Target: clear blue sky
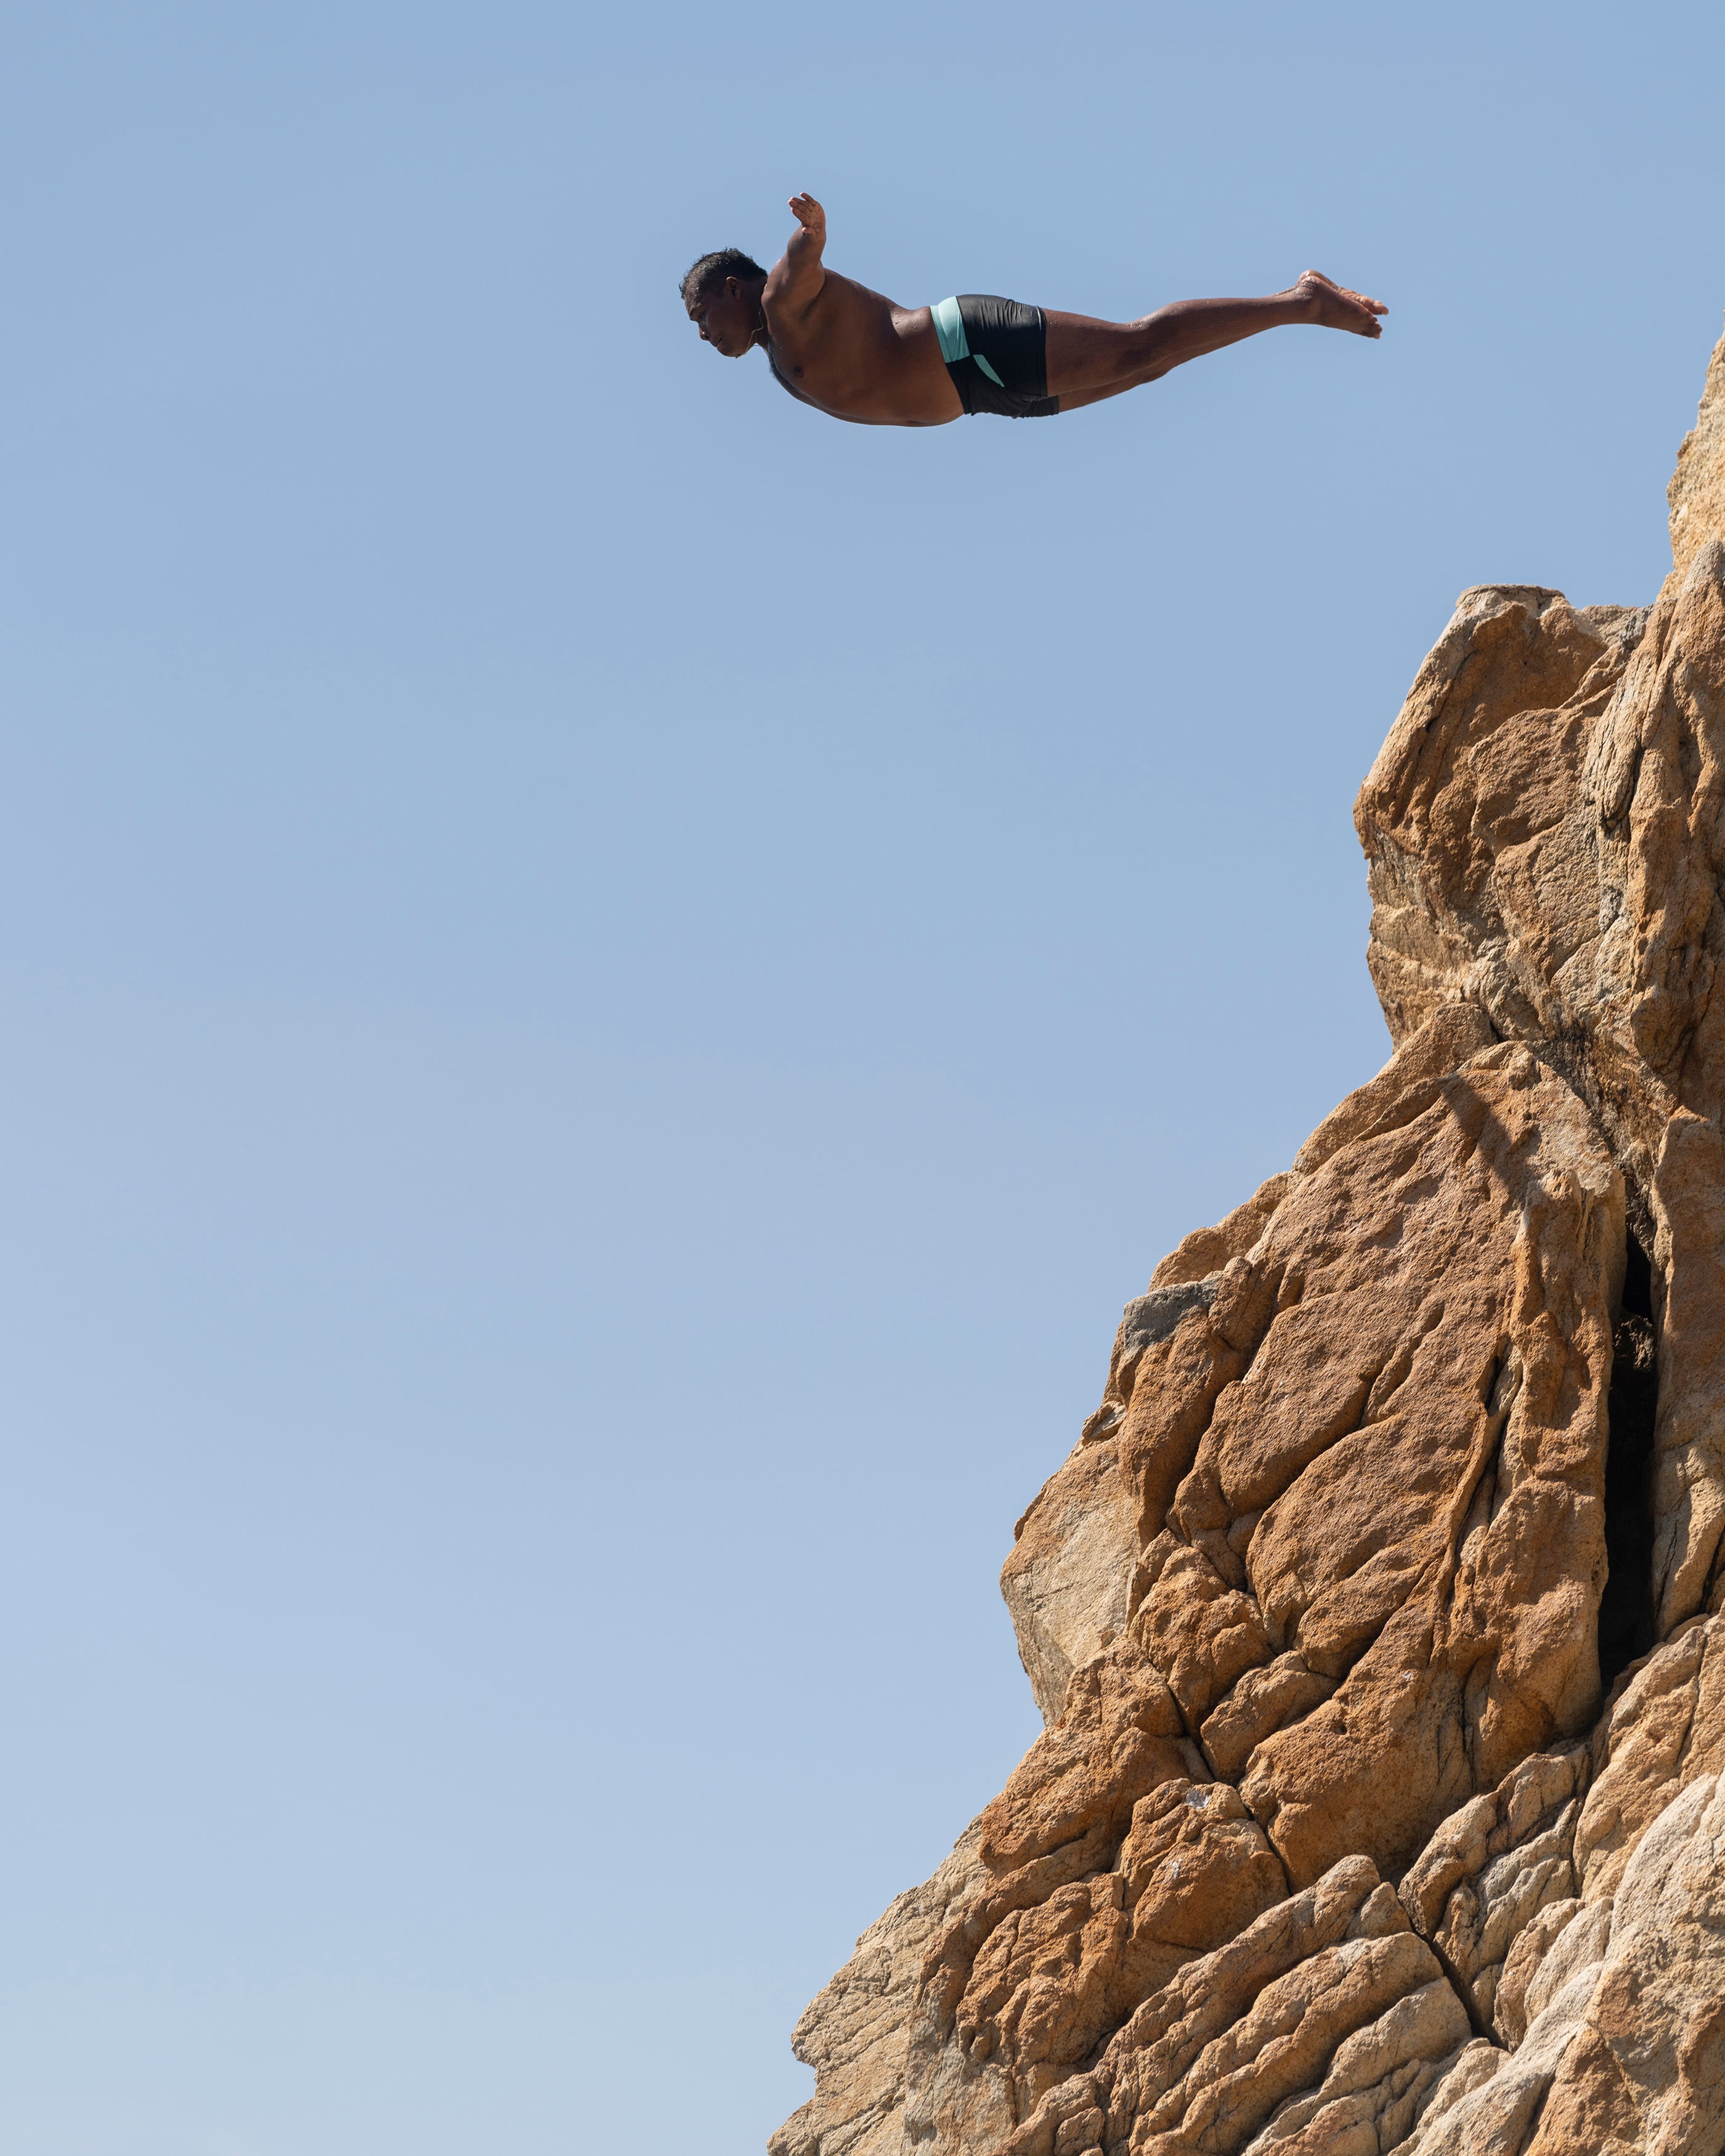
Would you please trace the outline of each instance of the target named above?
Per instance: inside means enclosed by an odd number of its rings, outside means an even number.
[[[1117,1310],[1175,1239],[1244,1197],[1383,1056],[1350,801],[1418,664],[1469,583],[1538,580],[1582,602],[1650,600],[1667,563],[1662,490],[1725,305],[1718,148],[1725,23],[1717,6],[798,8],[12,3],[0,15],[5,336],[0,341],[0,1296],[1,2146],[36,2156],[745,2155],[807,2091],[789,2026],[887,1898],[932,1867],[1035,1727],[993,1581],[1015,1518],[1096,1400]],[[721,243],[776,254],[801,187],[828,205],[834,264],[911,303],[971,288],[1119,316],[1188,294],[1272,290],[1313,263],[1389,301],[1383,343],[1281,331],[1083,415],[909,433],[833,425],[699,345],[675,299],[687,260]]]

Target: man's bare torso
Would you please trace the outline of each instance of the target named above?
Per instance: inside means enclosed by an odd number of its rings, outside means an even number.
[[[824,269],[820,285],[812,297],[799,298],[782,261],[768,276],[762,298],[766,347],[774,372],[792,393],[832,416],[865,424],[939,425],[962,415],[961,403],[942,361],[929,307],[906,309],[849,278]]]

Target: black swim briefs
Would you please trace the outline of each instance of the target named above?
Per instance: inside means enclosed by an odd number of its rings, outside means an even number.
[[[963,295],[938,302],[932,311],[943,360],[967,414],[989,413],[1015,418],[1055,415],[1060,410],[1060,400],[1046,394],[1045,318],[1041,309],[993,295]]]

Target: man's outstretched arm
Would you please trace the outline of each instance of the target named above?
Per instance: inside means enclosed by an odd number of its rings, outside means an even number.
[[[798,228],[790,239],[784,254],[768,275],[763,294],[765,302],[780,311],[798,315],[806,310],[819,295],[825,280],[822,257],[826,239],[826,220],[823,207],[805,192],[791,198],[788,204],[798,220]]]

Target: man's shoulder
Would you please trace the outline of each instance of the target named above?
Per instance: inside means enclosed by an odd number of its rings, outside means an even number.
[[[843,314],[855,316],[865,312],[898,312],[892,300],[842,274],[827,268],[820,288],[809,300],[792,309],[781,309],[778,305],[783,295],[783,287],[776,290],[770,275],[762,295],[763,311],[770,320],[776,311],[794,321]]]

